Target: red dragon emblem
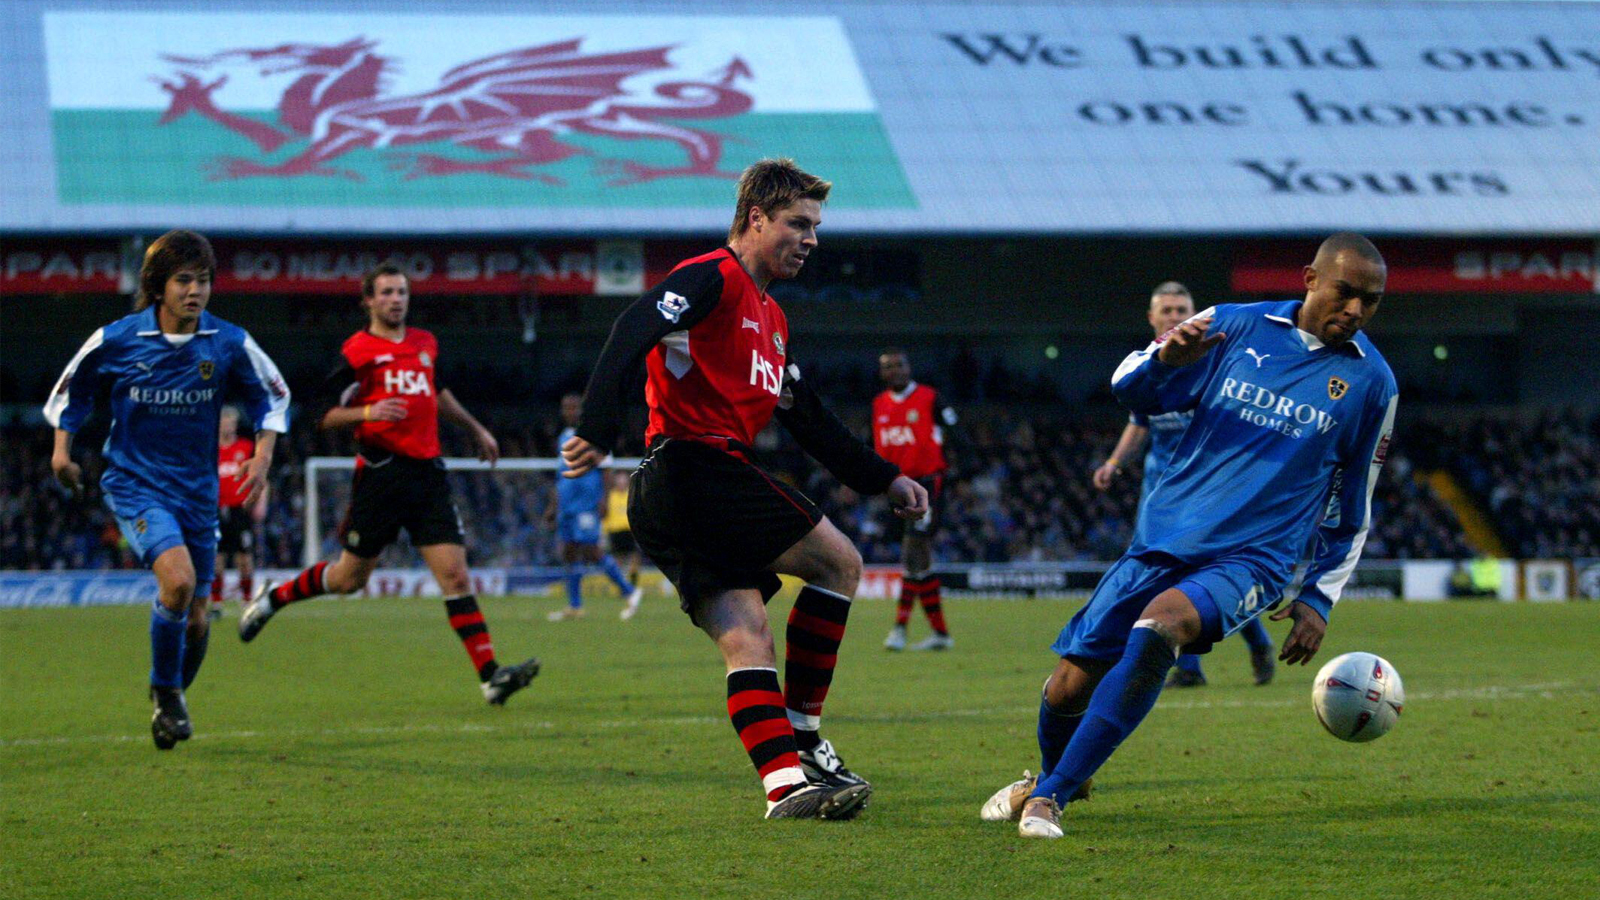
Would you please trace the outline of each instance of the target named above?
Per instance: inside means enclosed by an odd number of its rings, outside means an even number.
[[[438,154],[395,152],[390,165],[408,179],[468,173],[483,173],[560,185],[561,180],[534,168],[592,152],[562,139],[572,135],[594,135],[626,140],[663,140],[675,143],[688,154],[684,166],[651,167],[624,160],[598,159],[596,164],[615,186],[677,176],[735,178],[738,174],[719,169],[725,136],[670,121],[737,116],[752,109],[753,99],[733,84],[754,74],[738,56],[705,81],[668,81],[655,85],[648,96],[630,95],[622,82],[635,75],[671,69],[668,45],[620,52],[585,53],[578,38],[496,54],[449,69],[431,91],[407,96],[383,96],[384,84],[396,61],[372,52],[378,43],[360,37],[334,45],[285,44],[270,48],[225,50],[206,57],[163,57],[183,69],[171,79],[155,79],[172,98],[160,125],[194,112],[248,139],[268,155],[295,141],[310,141],[304,150],[277,165],[232,156],[215,159],[209,174],[215,180],[263,176],[330,176],[361,180],[359,173],[337,166],[338,157],[361,148],[385,150],[442,142],[486,154],[482,159],[446,157]],[[196,71],[240,63],[259,66],[261,76],[299,72],[280,98],[275,125],[226,111],[215,104],[212,94],[228,80],[225,73],[207,84]]]

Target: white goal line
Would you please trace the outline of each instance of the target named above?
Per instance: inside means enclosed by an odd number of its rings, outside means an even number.
[[[311,566],[320,559],[322,533],[320,515],[320,499],[317,475],[323,471],[352,471],[355,466],[355,457],[313,456],[306,459],[304,465],[304,526],[302,566]],[[559,472],[564,466],[560,457],[503,457],[493,464],[471,457],[442,457],[447,471],[462,471]],[[600,467],[607,469],[634,469],[643,461],[634,457],[615,458],[608,456]]]

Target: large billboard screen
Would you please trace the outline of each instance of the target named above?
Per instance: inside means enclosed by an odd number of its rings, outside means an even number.
[[[0,112],[13,129],[0,188],[0,229],[42,231],[171,226],[271,232],[707,232],[727,227],[736,173],[759,156],[788,155],[835,182],[826,227],[861,233],[1265,233],[1352,227],[1376,233],[1589,233],[1600,225],[1600,4],[1402,2],[974,4],[817,2],[795,16],[790,6],[705,2],[686,15],[681,4],[640,0],[624,14],[570,14],[533,1],[516,14],[476,12],[474,4],[397,0],[327,8],[313,3],[174,0],[160,11],[15,0],[0,15],[16,53]]]

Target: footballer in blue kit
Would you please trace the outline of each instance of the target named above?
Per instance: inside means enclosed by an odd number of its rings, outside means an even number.
[[[1110,458],[1095,471],[1092,482],[1099,490],[1107,490],[1122,470],[1122,461],[1135,452],[1148,434],[1149,445],[1143,461],[1140,508],[1146,505],[1151,494],[1168,468],[1182,435],[1194,417],[1194,410],[1179,410],[1155,414],[1133,412]],[[1180,282],[1166,281],[1157,286],[1151,296],[1147,318],[1157,339],[1195,314],[1191,292]],[[1275,673],[1273,642],[1264,625],[1256,618],[1248,622],[1239,632],[1249,650],[1255,683],[1261,685],[1269,684]],[[1183,653],[1168,682],[1167,687],[1197,687],[1206,683],[1198,653]]]
[[[1377,249],[1361,235],[1340,232],[1323,242],[1305,273],[1305,300],[1216,306],[1201,313],[1123,361],[1112,377],[1113,393],[1130,411],[1150,415],[1192,409],[1195,418],[1181,435],[1171,463],[1140,514],[1134,542],[1051,646],[1061,659],[1046,683],[1038,722],[1041,773],[998,790],[980,812],[988,820],[1015,819],[1023,837],[1059,838],[1061,805],[1087,795],[1092,776],[1151,710],[1180,651],[1201,652],[1281,601],[1303,550],[1312,553],[1299,595],[1271,618],[1294,620],[1278,660],[1304,665],[1318,650],[1331,612],[1359,558],[1369,526],[1372,493],[1392,434],[1398,395],[1394,374],[1362,331],[1378,310],[1386,280],[1386,266]]]
[[[217,262],[208,240],[192,231],[171,231],[153,242],[144,255],[135,312],[95,331],[70,361],[43,409],[56,434],[51,466],[59,482],[73,491],[81,490],[82,470],[71,458],[71,439],[91,414],[98,390],[108,387],[112,421],[104,452],[106,467],[99,488],[130,547],[156,575],[159,590],[150,614],[152,733],[157,748],[170,749],[193,734],[183,692],[193,682],[204,659],[209,635],[205,595],[195,589],[212,579],[218,539],[218,421],[225,397],[237,397],[254,423],[258,435],[253,455],[245,464],[243,479],[250,503],[264,490],[277,435],[286,431],[290,393],[277,368],[246,331],[206,312]]]
[[[581,584],[586,570],[597,565],[617,587],[626,601],[620,615],[624,621],[631,620],[638,610],[642,597],[642,589],[630,582],[612,555],[601,549],[601,520],[605,514],[607,499],[603,471],[596,469],[574,478],[559,477],[555,479],[555,503],[551,506],[565,566],[568,606],[549,615],[550,620],[557,621],[579,618],[583,615]],[[568,394],[561,400],[561,414],[565,426],[556,444],[563,447],[573,435],[582,415],[582,395]]]

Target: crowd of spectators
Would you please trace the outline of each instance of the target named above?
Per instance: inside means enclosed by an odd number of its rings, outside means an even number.
[[[1489,514],[1493,524],[1511,554],[1523,558],[1571,558],[1600,556],[1600,417],[1546,411],[1536,415],[1487,417],[1461,423],[1443,422],[1428,424],[1416,443],[1425,448],[1427,465],[1451,471]]]
[[[953,475],[947,483],[935,554],[946,563],[1114,559],[1130,542],[1143,472],[1133,466],[1105,492],[1094,489],[1090,474],[1109,454],[1121,429],[1114,419],[1100,425],[1047,412],[1021,413],[1009,407],[987,407],[952,432]],[[1401,430],[1373,498],[1373,524],[1364,555],[1368,558],[1465,558],[1472,555],[1453,511],[1412,475],[1419,468],[1450,464],[1485,502],[1518,554],[1542,556],[1599,555],[1600,492],[1595,481],[1597,422],[1551,417],[1530,430],[1489,418],[1462,427],[1413,422]],[[3,470],[0,474],[0,567],[14,569],[130,567],[136,565],[94,487],[99,470],[98,435],[84,434],[77,442],[90,486],[84,498],[72,498],[55,483],[49,471],[50,434],[46,429],[11,427],[4,430]],[[554,480],[545,472],[454,473],[452,480],[469,538],[469,559],[476,565],[545,565],[556,560],[555,537],[544,521]],[[778,428],[764,433],[757,449],[774,470],[803,488],[860,548],[869,564],[899,559],[899,526],[881,498],[861,499],[808,461]],[[350,456],[349,438],[297,424],[274,457],[271,503],[260,531],[260,562],[269,568],[300,565],[306,510],[303,461],[310,455]],[[559,426],[554,415],[537,418],[488,415],[506,457],[554,457]],[[321,555],[337,554],[336,528],[348,499],[349,474],[337,470],[319,475]],[[470,455],[465,436],[447,428],[443,434],[447,454]],[[388,550],[384,564],[413,564],[415,554],[404,544]],[[642,447],[624,446],[621,455],[637,455]]]

